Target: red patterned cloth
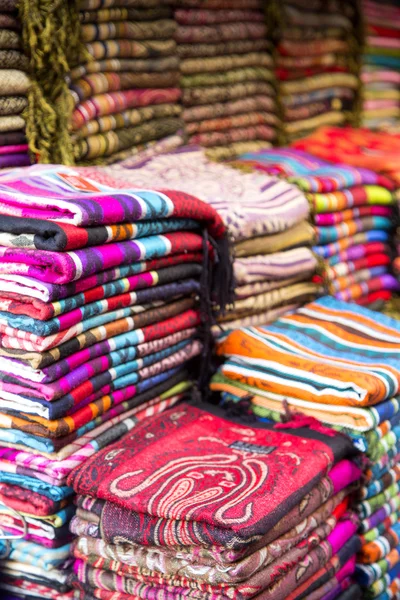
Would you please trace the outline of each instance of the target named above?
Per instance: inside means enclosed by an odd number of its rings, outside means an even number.
[[[316,431],[312,428],[291,428],[289,433],[264,424],[248,425],[224,418],[224,412],[212,408],[206,409],[185,404],[140,425],[112,446],[97,454],[69,476],[68,482],[78,494],[91,496],[106,500],[102,513],[102,522],[110,526],[136,527],[142,532],[143,544],[173,545],[177,543],[214,544],[232,547],[240,547],[262,537],[299,502],[331,468],[336,461],[352,452],[352,444],[343,437],[323,434],[317,422]]]

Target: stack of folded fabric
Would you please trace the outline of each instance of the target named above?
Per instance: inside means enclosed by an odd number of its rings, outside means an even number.
[[[362,545],[357,558],[356,578],[364,589],[362,598],[397,598],[399,593],[400,555],[400,527],[399,522],[400,500],[400,404],[398,396],[400,387],[400,322],[359,306],[347,304],[327,296],[300,309],[295,314],[282,317],[270,326],[238,330],[228,335],[220,344],[218,351],[226,360],[210,387],[223,393],[226,404],[244,402],[245,397],[251,400],[252,409],[262,420],[279,421],[293,413],[301,413],[305,423],[316,418],[340,432],[349,434],[355,444],[369,459],[357,509],[361,520],[360,537]]]
[[[174,39],[176,28],[171,8],[162,3],[135,2],[121,3],[114,0],[105,3],[100,0],[85,0],[80,3],[81,38],[87,55],[81,64],[74,65],[69,76],[71,97],[73,102],[72,135],[75,162],[113,162],[135,152],[145,144],[174,134],[182,128],[179,81],[179,61],[176,43]]]
[[[365,126],[373,129],[387,127],[398,124],[400,117],[400,4],[395,0],[362,0],[363,14],[367,31],[367,43],[363,60],[362,79],[364,86],[363,95],[364,101],[362,119]]]
[[[295,139],[320,125],[337,125],[347,123],[356,104],[359,85],[357,74],[357,58],[356,3],[351,1],[297,0],[285,0],[268,3],[270,11],[281,13],[277,26],[272,26],[271,34],[276,38],[276,76],[279,83],[283,115],[284,129],[287,139]]]
[[[220,296],[211,294],[217,282],[226,287],[231,265],[226,265],[227,243],[224,225],[214,209],[182,192],[106,188],[67,167],[36,167],[14,170],[0,178],[1,215],[0,250],[0,503],[0,529],[14,536],[7,557],[0,564],[2,588],[34,591],[41,598],[58,598],[67,591],[66,578],[71,537],[67,526],[73,514],[72,491],[65,480],[73,468],[135,426],[143,418],[156,414],[180,401],[198,375],[194,357],[201,355],[201,376],[206,376],[210,335],[210,302],[225,303]]]
[[[358,520],[351,508],[351,495],[359,484],[361,470],[354,460],[354,448],[350,441],[315,422],[315,428],[294,421],[281,430],[270,424],[251,424],[245,419],[229,417],[220,409],[210,406],[184,404],[143,423],[135,430],[73,472],[68,481],[78,495],[76,515],[71,523],[72,531],[79,536],[74,545],[74,587],[80,591],[76,598],[111,598],[115,600],[158,598],[244,599],[263,598],[278,600],[312,599],[341,597],[339,592],[346,590],[345,598],[360,599],[359,590],[351,581],[359,540],[356,534]]]
[[[389,300],[393,292],[400,290],[399,283],[390,273],[392,251],[390,242],[394,227],[395,201],[394,193],[395,185],[389,178],[369,170],[339,163],[334,165],[299,150],[289,148],[285,149],[264,150],[245,154],[233,164],[249,166],[272,174],[281,175],[297,185],[308,195],[314,220],[315,236],[314,252],[324,261],[323,277],[327,292],[340,299],[366,305],[378,305]]]
[[[263,324],[315,297],[320,291],[320,286],[311,282],[318,262],[311,252],[312,228],[307,221],[309,210],[308,202],[303,193],[294,186],[270,176],[256,173],[244,173],[221,164],[210,162],[201,148],[185,147],[167,154],[138,162],[130,170],[117,165],[102,169],[90,168],[82,171],[111,184],[113,175],[118,176],[122,185],[131,185],[141,188],[149,181],[157,188],[176,189],[192,193],[215,208],[221,216],[230,232],[234,246],[235,302],[233,309],[220,317],[220,326],[225,329],[246,324]]]
[[[400,189],[400,160],[399,151],[400,135],[383,132],[374,132],[364,128],[350,128],[321,127],[310,135],[293,143],[293,147],[305,151],[329,161],[336,163],[344,163],[350,165],[369,169],[385,175],[394,180]]]
[[[174,14],[178,26],[176,37],[180,59],[183,117],[190,142],[207,147],[210,156],[217,159],[233,157],[246,150],[274,140],[278,123],[273,84],[273,62],[267,37],[263,0],[176,0],[177,8]]]
[[[29,88],[29,79],[28,75],[29,65],[28,59],[22,51],[22,39],[20,30],[21,26],[17,11],[18,2],[14,0],[3,0],[0,4],[0,168],[29,165],[30,161],[27,142],[25,135],[25,121],[22,115],[28,104],[27,96]]]
[[[309,136],[295,143],[295,147],[334,162],[342,162],[359,167],[364,167],[385,175],[394,181],[396,189],[395,195],[399,204],[400,200],[400,157],[399,153],[400,135],[383,132],[372,132],[366,129],[347,128],[343,129],[326,127],[318,130]],[[397,256],[394,260],[392,265],[395,273],[400,277],[400,236],[398,232],[397,239]]]

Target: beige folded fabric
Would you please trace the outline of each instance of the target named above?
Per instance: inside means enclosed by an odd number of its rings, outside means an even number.
[[[307,221],[303,221],[292,228],[284,232],[272,235],[258,237],[242,241],[234,245],[235,256],[239,257],[254,256],[260,254],[270,254],[298,246],[312,246],[315,242],[314,228]]]
[[[304,303],[312,300],[324,290],[320,285],[310,282],[303,282],[292,285],[267,292],[236,301],[233,309],[220,318],[219,322],[226,322],[235,319],[261,313],[280,306],[293,303]]]

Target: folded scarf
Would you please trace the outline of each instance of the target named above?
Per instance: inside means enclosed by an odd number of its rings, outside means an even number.
[[[142,59],[138,58],[114,59],[107,59],[98,61],[93,60],[88,63],[77,66],[72,69],[69,76],[69,80],[73,82],[87,75],[96,73],[119,72],[154,73],[158,73],[166,71],[177,71],[179,68],[179,59],[175,56],[167,56],[169,57]]]
[[[393,223],[390,218],[381,216],[368,216],[363,218],[348,221],[332,226],[322,226],[316,227],[317,243],[322,245],[334,242],[338,240],[355,234],[361,232],[380,230],[389,230],[393,228]]]
[[[111,185],[117,176],[123,187],[131,183],[140,187],[150,180],[153,185],[161,188],[165,187],[185,191],[189,190],[216,209],[228,227],[235,240],[250,238],[260,235],[271,234],[286,230],[307,217],[309,210],[307,200],[296,188],[274,178],[252,173],[240,173],[224,165],[214,164],[208,160],[202,149],[185,147],[176,151],[141,162],[130,170],[114,167],[99,169],[86,169],[82,171],[97,180],[100,176],[103,183]]]
[[[283,397],[335,405],[364,406],[373,405],[389,398],[397,393],[400,380],[396,362],[389,358],[398,344],[399,323],[392,319],[375,319],[375,314],[365,309],[344,305],[334,299],[327,297],[299,310],[297,314],[283,319],[283,323],[302,322],[304,314],[307,322],[311,315],[319,320],[324,336],[324,344],[294,335],[292,345],[288,346],[287,335],[284,344],[279,334],[274,332],[274,326],[263,329],[237,331],[230,334],[219,344],[218,353],[231,357],[221,368],[223,374],[233,380],[256,387],[262,392],[267,392],[282,401]],[[337,324],[337,310],[343,310],[348,320],[349,330],[340,333],[340,325],[330,324],[328,315],[334,315]],[[342,339],[343,352],[351,340],[352,352],[338,355],[336,341],[339,335]],[[368,343],[359,332],[361,322],[369,329],[371,337]],[[387,375],[394,387],[383,385],[384,369],[388,369]],[[387,348],[387,362],[383,363],[379,357],[383,347]],[[305,372],[313,372],[312,380],[303,381]],[[383,341],[379,330],[387,332],[387,342]],[[283,336],[287,330],[291,339],[290,328],[283,325]],[[287,379],[288,366],[292,369],[291,378]],[[241,349],[244,339],[246,343],[246,353]],[[329,340],[330,335],[334,335],[335,343]],[[353,360],[356,351],[357,361]],[[357,372],[361,365],[365,365]]]
[[[170,233],[142,238],[138,241],[126,241],[80,249],[73,252],[55,252],[51,251],[0,247],[0,273],[6,276],[13,275],[24,275],[40,282],[54,283],[58,285],[71,283],[86,276],[93,275],[117,266],[123,266],[130,263],[139,262],[143,259],[150,260],[164,256],[182,254],[186,252],[201,252],[203,247],[202,239],[197,233],[181,232]]]
[[[122,269],[119,275],[129,275],[100,285],[92,287],[85,291],[56,302],[45,302],[40,299],[11,292],[4,292],[0,297],[0,310],[16,315],[24,315],[33,319],[43,321],[48,321],[54,318],[76,310],[83,306],[135,291],[139,293],[143,290],[156,286],[163,286],[170,283],[177,283],[185,278],[200,277],[202,270],[200,265],[195,263],[184,263],[162,269],[151,270],[133,275],[128,274],[135,270],[128,266]],[[304,264],[304,270],[312,269],[313,259],[311,252],[303,249],[302,260],[309,259]],[[292,258],[289,253],[287,257],[288,261]],[[260,268],[263,261],[260,256]]]
[[[119,349],[133,345],[137,345],[145,341],[149,341],[198,325],[200,321],[199,311],[193,310],[193,299],[184,299],[137,314],[133,323],[127,319],[107,324],[101,328],[92,331],[93,336],[85,334],[72,339],[60,346],[46,352],[25,352],[2,349],[0,354],[10,358],[15,366],[16,360],[23,365],[28,365],[35,370],[45,369],[38,374],[40,378],[44,376],[51,381],[66,373],[70,369],[80,365],[90,358],[95,358],[111,350],[111,344],[116,344],[115,348]]]
[[[295,527],[280,538],[275,541],[275,545],[270,544],[240,561],[226,564],[223,570],[213,561],[210,550],[191,547],[179,546],[179,555],[177,555],[178,549],[150,547],[140,547],[132,545],[124,550],[121,544],[108,544],[104,540],[83,535],[78,532],[85,527],[84,518],[77,518],[72,521],[71,526],[72,530],[79,535],[74,548],[74,555],[88,562],[94,566],[101,564],[113,566],[128,573],[144,569],[159,570],[160,558],[168,564],[168,572],[183,573],[192,578],[194,573],[199,580],[206,581],[211,578],[216,582],[241,582],[262,568],[272,564],[292,550],[296,551],[299,543],[313,535],[314,530],[322,525],[326,518],[332,524],[332,514],[339,518],[347,504],[344,494],[348,491],[347,487],[314,511],[310,516],[303,520],[301,527]],[[93,523],[87,523],[86,528],[94,532]]]
[[[264,140],[269,141],[273,140],[276,134],[274,129],[267,125],[253,125],[255,126],[231,128],[225,131],[220,131],[208,133],[202,133],[194,135],[189,138],[189,142],[197,145],[199,144],[206,147],[221,146],[229,145],[231,143],[255,140],[263,141]]]
[[[239,39],[234,41],[226,40],[222,42],[218,40],[216,43],[179,43],[177,47],[178,56],[183,59],[188,58],[199,58],[239,54],[245,54],[253,52],[263,52],[271,50],[270,42],[265,39],[253,39]]]
[[[92,10],[85,10],[84,7],[80,7],[80,19],[81,23],[98,23],[114,21],[152,21],[152,20],[168,18],[171,14],[171,9],[167,6],[136,6],[119,7],[114,5],[107,8],[96,7]]]
[[[326,194],[358,186],[381,186],[392,192],[395,188],[394,183],[388,178],[380,175],[373,171],[358,167],[351,167],[345,162],[333,165],[306,152],[290,148],[286,148],[248,154],[240,157],[240,163],[247,164],[260,170],[272,174],[285,176],[290,182],[295,183],[305,192],[316,194]],[[366,198],[374,196],[385,198],[387,201],[377,200],[377,204],[390,203],[387,192],[378,190],[374,187],[362,192],[357,188],[357,198],[361,194],[362,200],[357,202],[369,204]],[[332,207],[328,212],[337,209]],[[328,196],[330,200],[336,196]],[[320,196],[316,196],[317,201]]]
[[[161,40],[152,40],[138,41],[127,39],[123,39],[117,40],[109,39],[102,41],[95,41],[85,44],[86,50],[93,59],[98,60],[117,58],[157,58],[176,54],[176,43],[173,39]]]
[[[323,227],[336,225],[343,222],[348,223],[360,218],[376,216],[391,218],[392,214],[391,208],[386,206],[361,206],[361,207],[350,209],[335,213],[330,213],[316,214],[314,217],[314,221],[317,226]]]
[[[225,23],[213,24],[214,25],[188,26],[180,25],[177,29],[175,38],[179,44],[218,43],[222,41],[245,40],[261,39],[266,37],[266,25],[262,23],[253,22]]]
[[[136,493],[134,488],[127,494],[121,495],[118,488],[112,482],[119,482],[127,476],[125,472],[131,477],[129,451],[130,443],[134,445],[135,465],[137,470],[139,463],[137,436],[144,442],[141,456],[147,456],[147,448],[151,451],[152,461],[158,461],[158,470],[151,469],[155,484],[160,489],[160,479],[163,466],[173,460],[185,460],[184,456],[201,456],[201,465],[206,464],[208,455],[215,463],[215,457],[211,457],[217,451],[225,456],[224,464],[227,469],[227,454],[233,453],[229,446],[232,442],[225,438],[233,435],[234,443],[241,445],[237,431],[225,426],[227,422],[221,415],[220,411],[206,412],[193,406],[182,405],[178,424],[174,424],[174,435],[168,443],[172,453],[165,455],[165,442],[158,435],[156,443],[150,441],[149,436],[142,435],[147,428],[160,431],[159,424],[164,423],[161,436],[168,436],[170,419],[172,412],[167,412],[162,416],[142,424],[133,433],[122,440],[124,447],[124,459],[122,464],[119,459],[118,445],[114,445],[112,473],[103,461],[98,458],[103,456],[101,452],[87,461],[83,467],[71,474],[69,481],[80,494],[90,494],[107,500],[101,512],[102,523],[114,524],[118,527],[124,522],[127,528],[125,534],[129,539],[136,526],[132,517],[132,510],[141,507],[141,512],[146,521],[157,523],[166,520],[172,524],[185,523],[186,509],[182,503],[182,510],[171,512],[165,504],[163,509],[154,505],[151,510],[147,510],[146,496],[148,492],[144,492],[143,501],[135,504]],[[186,543],[198,544],[201,531],[207,532],[207,536],[211,543],[240,549],[243,543],[247,546],[247,540],[254,535],[261,536],[261,545],[265,542],[265,531],[273,540],[276,536],[271,529],[280,519],[298,504],[295,493],[285,487],[285,496],[291,499],[284,502],[271,500],[268,504],[268,516],[263,511],[245,519],[246,527],[243,522],[238,526],[231,524],[222,528],[214,516],[216,506],[227,505],[233,495],[237,496],[237,486],[230,492],[225,490],[222,495],[213,498],[207,506],[202,505],[201,520],[195,528],[187,527]],[[329,469],[328,463],[333,460],[333,446],[336,459],[346,455],[350,451],[350,445],[345,445],[341,439],[340,447],[334,443],[336,438],[324,436],[323,445],[326,449],[321,455],[317,449],[311,450],[316,442],[309,439],[305,445],[296,444],[296,448],[301,448],[301,453],[312,451],[315,459],[304,463],[304,469],[300,469],[301,479],[296,478],[296,489],[301,489],[302,498],[306,489],[311,490]],[[170,545],[162,533],[163,529],[146,528],[141,530],[150,534],[142,537],[141,544],[151,545],[155,542],[161,545]],[[275,431],[270,427],[268,437],[268,445],[278,445],[282,448],[280,441],[273,442],[276,435],[290,438],[301,433],[301,429],[292,429],[290,434]],[[244,502],[248,502],[249,493],[256,497],[260,494],[264,497],[265,493],[263,489],[265,478],[261,477],[255,485],[253,491],[247,490],[243,497]],[[88,480],[83,473],[101,468],[101,478],[94,483],[93,476],[89,487],[84,483]],[[251,444],[265,444],[263,429],[255,429]],[[279,455],[273,452],[267,455],[258,453],[257,459],[265,463],[275,462]],[[207,441],[199,448],[199,441],[203,439],[201,432],[205,426],[207,430]],[[180,444],[174,443],[177,425],[180,429]],[[211,479],[207,482],[203,477],[200,489],[213,484]],[[220,433],[210,441],[210,433],[216,427]],[[122,517],[109,519],[109,511],[119,513]],[[145,470],[141,470],[141,481],[146,481],[147,477]],[[197,516],[196,509],[191,514],[190,519],[193,523]],[[196,451],[190,448],[194,439],[196,440]],[[174,543],[179,543],[179,527],[176,531],[177,536]],[[221,443],[221,434],[222,430],[224,438],[228,445]],[[157,453],[157,449],[163,447],[162,453]],[[322,463],[316,457],[324,456]],[[272,463],[271,464],[268,480],[271,476]],[[235,477],[236,470],[232,470],[232,476]],[[212,444],[217,444],[217,449],[212,448]],[[281,462],[279,468],[281,473],[283,467]],[[239,508],[235,501],[235,511]],[[193,426],[197,431],[193,435]],[[325,446],[326,439],[330,447]],[[131,478],[131,485],[136,485]],[[311,475],[310,468],[314,471]],[[279,477],[278,482],[283,480]]]
[[[265,313],[274,308],[283,305],[290,305],[295,302],[301,303],[312,300],[323,291],[320,286],[311,282],[302,282],[271,290],[257,295],[242,299],[237,299],[233,309],[219,318],[219,323],[226,323],[232,320],[257,314]]]
[[[183,127],[183,122],[178,118],[159,118],[140,125],[127,127],[94,135],[82,140],[78,140],[74,150],[76,159],[82,162],[93,161],[102,157],[110,157],[110,163],[115,156],[117,162],[120,153],[142,144],[169,136],[179,131]]]
[[[142,358],[136,358],[136,350],[119,353],[114,352],[102,357],[102,361],[87,363],[79,372],[71,373],[74,377],[66,377],[63,382],[57,381],[54,385],[47,388],[36,388],[27,386],[28,382],[15,380],[6,376],[6,381],[2,386],[1,396],[5,398],[2,411],[11,413],[20,411],[37,415],[52,420],[74,412],[89,401],[102,394],[102,390],[107,384],[114,385],[113,381],[122,376],[136,373],[136,379],[142,378],[156,369],[161,368],[161,363],[152,369],[146,368],[164,361],[162,365],[171,364],[186,352],[190,353],[192,348],[199,347],[198,343],[192,340],[183,340]],[[86,371],[86,378],[84,378],[84,371]],[[12,383],[6,382],[12,379]],[[165,359],[172,357],[169,361]]]
[[[388,273],[380,275],[359,284],[350,285],[349,288],[339,292],[336,295],[337,298],[346,302],[361,299],[365,296],[369,295],[370,293],[382,290],[387,290],[395,292],[400,292],[400,284],[397,279]]]
[[[81,29],[81,37],[84,42],[89,42],[97,40],[120,39],[148,40],[165,39],[172,38],[177,28],[175,21],[166,19],[159,19],[155,21],[147,21],[137,22],[128,20],[103,23],[95,25],[93,24],[82,24]]]
[[[181,107],[177,104],[163,104],[161,105],[156,105],[152,107],[148,106],[141,109],[130,109],[121,112],[115,115],[109,115],[90,121],[79,130],[76,134],[77,138],[86,138],[89,136],[130,126],[142,124],[153,119],[170,118],[179,117],[181,114]]]
[[[171,192],[172,198],[160,192],[145,192],[140,190],[129,192],[126,188],[123,193],[82,177],[77,171],[60,166],[56,167],[36,166],[24,172],[24,181],[19,178],[20,172],[12,172],[1,178],[2,214],[8,214],[7,205],[11,213],[19,212],[19,216],[37,218],[41,215],[47,219],[72,224],[80,226],[101,225],[141,220],[147,217],[171,218],[195,218],[202,222],[209,224],[211,234],[217,237],[223,234],[224,227],[217,213],[212,209],[192,196]]]
[[[315,243],[315,234],[314,229],[307,221],[303,221],[283,232],[242,240],[236,243],[234,247],[236,257],[248,257],[262,255],[276,254],[292,248],[301,248],[304,252],[304,247],[308,247]]]
[[[191,219],[170,219],[162,221],[146,221],[134,223],[124,223],[115,225],[83,228],[66,223],[50,222],[45,220],[2,215],[0,242],[3,247],[33,249],[53,251],[67,251],[89,246],[97,246],[111,242],[118,242],[174,231],[190,230],[198,228],[198,223]]]
[[[185,126],[188,134],[201,134],[208,133],[210,136],[212,131],[213,132],[228,130],[232,128],[245,128],[246,126],[269,125],[277,125],[277,117],[270,112],[247,112],[249,113],[238,115],[234,115],[230,117],[207,119],[199,122],[189,123]]]
[[[6,116],[0,116],[0,133],[3,134],[9,132],[13,132],[18,131],[25,130],[25,120],[21,116],[17,115],[8,115]],[[10,165],[13,166],[15,165]]]
[[[237,258],[234,263],[234,273],[236,285],[241,286],[257,283],[277,281],[278,282],[290,277],[300,276],[305,280],[316,271],[317,262],[310,249],[301,247],[293,250],[289,250],[284,252],[278,252],[268,255],[259,254],[251,257]]]
[[[161,402],[158,398],[175,387],[178,391],[190,389],[189,375],[184,369],[180,369],[173,375],[166,378],[159,383],[109,411],[86,422],[86,424],[64,436],[56,437],[43,436],[15,429],[0,429],[0,439],[15,448],[15,444],[22,446],[24,450],[28,447],[35,453],[57,455],[56,458],[64,458],[85,445],[88,438],[96,437],[98,431],[104,431],[119,422],[130,411],[134,411],[128,414],[137,414],[144,410],[144,415],[151,415],[163,410],[168,406],[168,399]]]
[[[163,89],[128,90],[97,95],[96,98],[86,100],[76,107],[71,118],[71,126],[73,131],[78,131],[82,128],[84,124],[96,118],[107,115],[117,114],[126,109],[143,107],[169,103],[175,103],[179,101],[182,92],[177,88],[167,88]]]
[[[235,22],[249,22],[253,21],[258,22],[263,22],[263,15],[256,11],[240,9],[225,9],[222,11],[212,11],[199,8],[199,9],[178,9],[174,13],[174,17],[177,22],[184,25],[207,25],[216,23]]]
[[[107,93],[122,90],[127,90],[137,88],[168,88],[171,86],[177,86],[179,79],[179,75],[178,71],[168,71],[159,73],[138,73],[124,72],[120,73],[116,72],[96,73],[87,75],[81,79],[72,82],[70,86],[70,91],[76,105],[89,98],[98,94]]]
[[[6,97],[0,97],[0,115],[16,115],[22,113],[26,108],[28,104],[27,98],[20,96],[8,96]]]
[[[208,57],[182,60],[180,66],[181,73],[188,75],[217,72],[225,69],[229,70],[247,67],[268,67],[272,68],[273,65],[271,57],[267,54],[252,52],[251,53],[240,55],[241,54],[214,57],[206,58]]]
[[[191,358],[190,354],[196,356],[202,349],[197,344],[191,348],[189,355],[176,357],[176,366],[164,363],[156,367],[155,371],[160,372],[151,377],[147,377],[148,373],[144,373],[143,379],[136,373],[119,378],[110,386],[104,388],[117,390],[101,397],[101,392],[94,395],[98,399],[88,403],[71,415],[54,420],[50,420],[23,413],[19,416],[0,414],[0,427],[6,429],[15,428],[41,437],[52,438],[60,438],[76,432],[81,428],[88,424],[92,427],[102,423],[111,418],[139,405],[142,401],[141,392],[147,392],[152,398],[158,394],[157,385],[162,385],[168,389],[175,383],[174,376],[183,378],[185,374],[180,367]]]
[[[272,98],[261,96],[254,96],[252,97],[239,99],[222,103],[217,103],[200,106],[188,107],[183,109],[182,115],[189,133],[193,133],[190,128],[193,127],[200,127],[203,120],[217,120],[215,119],[236,115],[240,115],[253,112],[262,111],[266,114],[272,115],[275,105]]]
[[[228,86],[224,85],[220,86],[209,86],[202,88],[186,88],[182,90],[182,102],[185,107],[195,106],[220,102],[225,102],[248,97],[254,95],[263,95],[273,97],[274,93],[272,85],[265,81],[248,81],[250,82],[234,83]]]
[[[66,285],[53,284],[42,282],[32,278],[18,275],[0,275],[0,287],[3,297],[25,296],[46,302],[64,299],[97,287],[132,275],[136,275],[150,271],[168,267],[172,267],[179,264],[196,263],[200,263],[204,260],[201,252],[189,252],[186,254],[168,256],[148,261],[143,261],[120,267],[107,270]]]
[[[299,149],[308,151],[328,160],[342,161],[355,166],[369,168],[395,178],[399,181],[400,162],[397,154],[398,142],[398,136],[382,132],[372,132],[366,129],[356,129],[348,128],[344,129],[328,128],[323,128],[301,141],[295,143],[294,146]]]
[[[120,414],[96,429],[103,429],[97,436],[94,432],[91,438],[86,438],[86,443],[82,442],[74,452],[59,460],[48,459],[44,456],[36,453],[29,453],[27,449],[20,451],[2,448],[3,465],[10,461],[18,461],[16,473],[32,476],[57,486],[64,485],[68,474],[76,467],[82,464],[86,459],[97,451],[116,440],[134,427],[140,419],[157,414],[173,406],[178,402],[183,399],[189,384],[184,382],[179,385],[175,386],[159,396]],[[106,423],[108,428],[103,430]]]

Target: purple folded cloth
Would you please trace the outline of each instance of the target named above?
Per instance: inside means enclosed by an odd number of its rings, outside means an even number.
[[[0,168],[18,167],[31,165],[31,159],[28,153],[25,154],[21,153],[12,153],[14,154],[0,155]]]

